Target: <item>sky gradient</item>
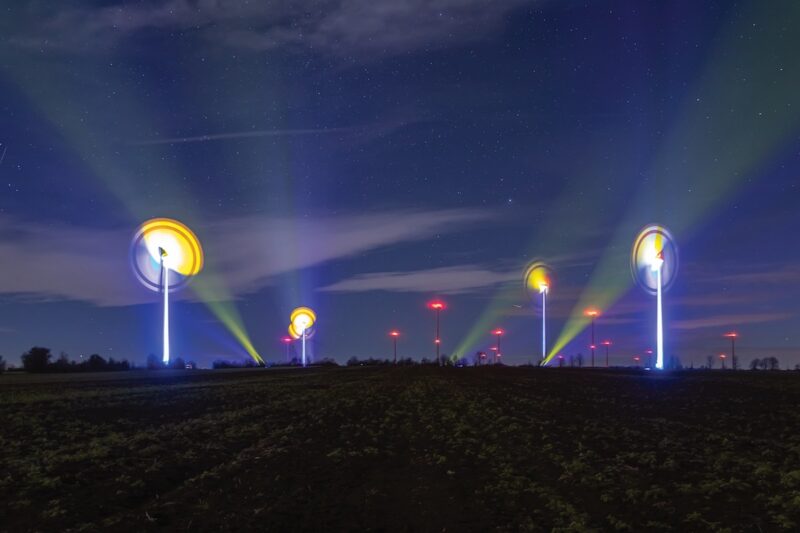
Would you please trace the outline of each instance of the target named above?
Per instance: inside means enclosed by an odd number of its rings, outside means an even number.
[[[268,361],[281,360],[289,312],[299,304],[318,311],[315,357],[390,357],[390,329],[400,330],[400,356],[432,357],[434,317],[424,304],[437,295],[450,305],[442,317],[442,352],[466,357],[494,345],[490,330],[503,327],[505,360],[516,365],[540,357],[539,310],[525,296],[521,277],[530,260],[546,260],[556,271],[548,312],[551,345],[563,332],[566,355],[589,351],[580,311],[589,304],[602,308],[597,337],[613,340],[611,364],[626,364],[654,344],[654,299],[633,286],[627,258],[638,230],[651,222],[669,226],[679,242],[681,262],[677,281],[665,296],[666,352],[696,366],[730,348],[723,334],[734,329],[741,335],[736,351],[744,365],[754,357],[777,356],[785,368],[800,363],[800,254],[798,250],[800,183],[800,6],[795,2],[600,2],[497,0],[339,0],[264,4],[205,0],[156,0],[133,3],[70,0],[57,3],[15,2],[1,8],[0,46],[0,354],[12,363],[33,344],[77,357],[94,353],[143,363],[148,353],[161,354],[159,296],[139,285],[129,265],[128,245],[139,223],[156,216],[176,218],[192,228],[204,245],[207,266],[188,289],[174,296],[172,353],[207,365],[215,358],[247,358],[243,337]]]

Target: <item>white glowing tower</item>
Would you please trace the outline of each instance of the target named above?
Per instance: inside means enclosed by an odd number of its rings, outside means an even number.
[[[546,344],[546,299],[549,288],[548,284],[544,282],[540,284],[540,291],[542,299],[542,358],[543,360],[547,357]]]
[[[169,363],[170,355],[169,346],[170,348],[169,335],[169,268],[165,266],[165,259],[168,254],[163,248],[159,247],[159,249],[162,282],[163,304],[163,351],[162,360],[165,365]]]

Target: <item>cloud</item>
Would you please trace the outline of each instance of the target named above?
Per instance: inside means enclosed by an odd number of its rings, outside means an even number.
[[[289,48],[313,50],[348,58],[353,55],[392,55],[422,49],[451,46],[478,41],[501,28],[509,11],[532,1],[523,0],[302,0],[276,2],[242,2],[238,0],[153,0],[140,2],[117,2],[112,4],[65,7],[55,10],[50,4],[28,11],[29,24],[20,24],[25,31],[12,36],[12,42],[38,48],[45,46],[78,49],[102,49],[144,31],[153,29],[198,34],[210,43],[241,49],[262,50]]]
[[[248,130],[236,132],[218,133],[184,137],[161,138],[133,141],[128,144],[135,146],[141,146],[167,144],[179,144],[233,139],[284,136],[315,135],[337,133],[352,131],[352,128],[329,128],[327,129],[302,129],[260,130]]]
[[[739,265],[724,265],[728,268],[723,271],[717,266],[713,267],[705,264],[699,264],[693,263],[686,266],[693,281],[710,284],[720,284],[729,285],[731,289],[749,289],[761,287],[771,287],[784,284],[795,284],[800,282],[800,266],[793,262],[771,262],[752,265],[747,265],[744,269]]]
[[[449,294],[469,293],[492,287],[502,283],[513,281],[519,281],[519,269],[511,272],[498,272],[472,265],[465,265],[404,272],[399,271],[362,274],[348,279],[337,282],[320,290],[331,292],[363,292],[367,291],[410,292]]]
[[[751,313],[749,314],[734,314],[710,316],[695,319],[681,320],[676,320],[671,323],[671,328],[681,330],[689,330],[738,326],[748,324],[754,324],[781,321],[791,318],[793,315],[789,313]]]
[[[473,210],[450,210],[430,211],[396,210],[379,213],[355,214],[296,219],[259,216],[233,218],[194,228],[203,243],[208,269],[217,275],[234,296],[250,293],[269,285],[274,276],[331,261],[344,259],[394,245],[428,239],[435,235],[459,231],[471,224],[489,219],[489,213]],[[129,305],[153,301],[153,295],[136,283],[128,262],[131,232],[81,227],[51,226],[19,223],[7,218],[0,218],[0,264],[4,265],[4,275],[0,280],[0,294],[36,301],[78,300],[101,306]],[[188,298],[192,291],[182,291],[181,296]]]
[[[757,271],[731,274],[717,277],[717,281],[741,286],[793,284],[800,282],[800,267],[794,264],[789,265],[776,265],[764,266]]]

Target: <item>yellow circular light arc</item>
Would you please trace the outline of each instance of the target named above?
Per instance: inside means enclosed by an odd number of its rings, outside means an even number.
[[[155,260],[160,261],[163,257],[166,265],[172,270],[184,276],[193,276],[199,273],[203,267],[203,249],[197,236],[184,224],[176,220],[167,218],[155,218],[147,221],[140,227],[139,232],[149,253]]]
[[[290,322],[295,332],[302,335],[302,332],[312,327],[316,321],[316,315],[314,311],[307,307],[299,307],[292,311],[290,318]]]
[[[552,281],[551,270],[549,266],[542,262],[535,262],[526,269],[525,278],[524,280],[526,289],[529,294],[539,294],[545,286],[549,290],[551,287]]]

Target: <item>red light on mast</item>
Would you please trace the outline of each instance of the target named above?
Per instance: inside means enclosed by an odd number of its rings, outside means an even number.
[[[394,330],[392,331],[390,331],[389,335],[393,337],[397,337],[401,334],[398,331]]]
[[[437,300],[428,303],[428,307],[435,310],[442,310],[446,309],[446,306],[444,302]]]

